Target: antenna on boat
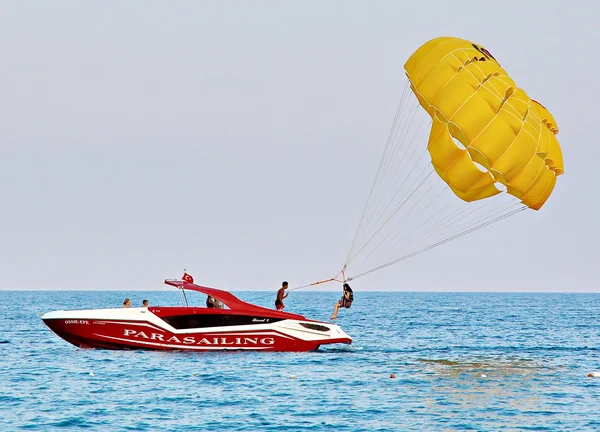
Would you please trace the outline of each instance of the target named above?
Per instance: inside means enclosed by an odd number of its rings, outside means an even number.
[[[182,302],[184,307],[188,307],[188,303],[184,288],[182,285],[181,290]],[[188,270],[184,269],[184,273],[182,277],[182,280],[186,282],[193,283],[193,279],[190,274],[189,276],[186,271]]]
[[[182,286],[181,290],[182,302],[184,307],[188,307],[188,304],[186,296],[185,291]]]

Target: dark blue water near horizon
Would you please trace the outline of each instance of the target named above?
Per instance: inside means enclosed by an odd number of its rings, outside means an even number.
[[[600,294],[355,292],[355,302],[351,309],[341,311],[337,323],[355,339],[353,345],[324,347],[313,353],[224,352],[220,353],[83,350],[70,345],[46,329],[37,314],[53,310],[119,307],[127,296],[136,307],[145,297],[153,305],[178,305],[178,292],[0,292],[0,430],[177,431],[266,430],[304,431],[312,430],[361,431],[413,430],[417,431],[498,430],[600,430],[600,379],[586,377],[590,371],[600,371]],[[309,318],[327,321],[339,292],[292,292],[286,301],[286,311],[301,313]],[[272,308],[272,296],[253,292],[239,292],[238,297]],[[189,299],[195,304],[203,303],[203,298]]]

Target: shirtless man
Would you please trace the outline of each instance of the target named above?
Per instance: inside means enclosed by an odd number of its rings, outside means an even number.
[[[285,291],[288,287],[288,283],[289,282],[285,281],[282,284],[282,288],[279,289],[277,293],[277,297],[275,301],[275,305],[277,310],[280,311],[284,309],[285,305],[283,304],[283,300],[287,297],[289,293],[285,293]]]

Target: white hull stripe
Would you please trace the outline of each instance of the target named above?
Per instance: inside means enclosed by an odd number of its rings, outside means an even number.
[[[113,321],[99,320],[95,320],[94,323],[97,324],[104,324],[131,325],[149,327],[162,332],[168,331],[156,325],[151,323],[146,322],[128,321]]]
[[[266,350],[274,348],[272,347],[242,347],[220,346],[201,346],[201,347],[190,345],[176,345],[163,343],[159,343],[140,341],[139,340],[133,341],[129,339],[120,338],[96,334],[93,335],[104,338],[137,344],[141,344],[150,346],[163,347],[174,348],[181,349],[181,348],[197,350],[221,350],[225,349],[234,350]]]

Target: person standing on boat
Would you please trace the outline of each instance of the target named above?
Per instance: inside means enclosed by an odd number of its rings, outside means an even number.
[[[126,298],[123,303],[123,308],[129,308],[131,303],[130,299],[128,298]]]
[[[344,283],[343,288],[343,295],[341,299],[335,304],[333,315],[329,319],[336,319],[340,307],[350,308],[353,301],[353,292],[350,286],[346,283]]]
[[[282,282],[282,286],[283,287],[278,290],[277,295],[275,302],[276,310],[279,311],[283,310],[285,307],[283,300],[287,297],[289,293],[285,293],[285,291],[288,287],[288,283],[289,282],[286,281]]]

